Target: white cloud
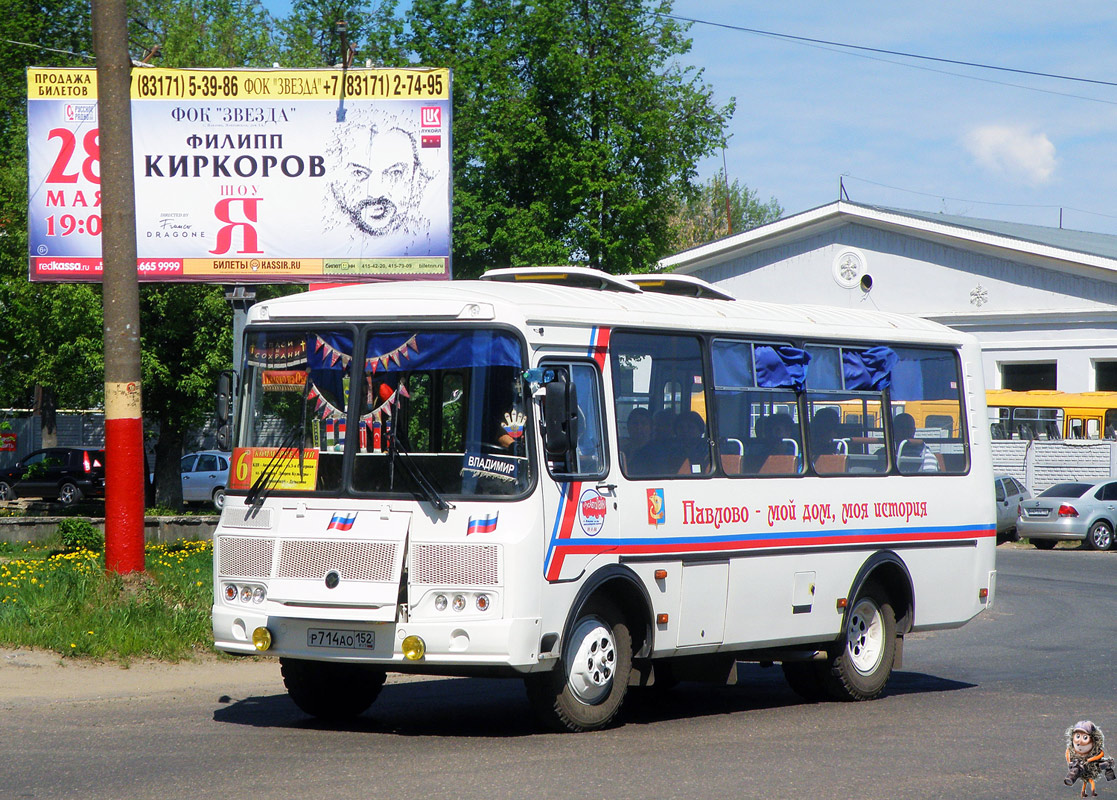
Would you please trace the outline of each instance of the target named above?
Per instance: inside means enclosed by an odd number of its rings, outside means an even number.
[[[1010,178],[1021,179],[1033,185],[1045,183],[1052,175],[1056,166],[1056,148],[1044,133],[1039,133],[1022,126],[996,125],[985,125],[971,130],[965,137],[965,145],[980,166]]]

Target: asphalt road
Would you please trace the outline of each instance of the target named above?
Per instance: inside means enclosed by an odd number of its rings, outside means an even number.
[[[93,697],[75,701],[13,699],[0,704],[0,798],[253,798],[693,798],[702,797],[951,798],[1075,798],[1079,789],[1064,787],[1064,729],[1084,716],[1111,733],[1111,750],[1117,751],[1117,714],[1113,660],[1117,630],[1117,555],[1065,550],[1046,552],[1002,546],[998,553],[998,592],[995,606],[962,629],[910,637],[887,695],[876,702],[804,704],[785,686],[778,668],[745,667],[735,688],[684,684],[662,699],[627,704],[623,725],[606,731],[577,735],[544,734],[535,729],[520,682],[489,680],[425,680],[391,684],[359,722],[345,729],[329,728],[305,718],[283,694],[277,668],[220,686],[184,686],[134,697]],[[1101,782],[1097,793],[1117,799],[1117,783]]]

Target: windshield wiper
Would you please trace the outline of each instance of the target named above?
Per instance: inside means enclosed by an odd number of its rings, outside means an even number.
[[[258,478],[254,481],[245,498],[245,504],[254,506],[262,503],[271,487],[277,482],[281,472],[282,463],[290,452],[296,450],[295,445],[302,436],[302,430],[298,428],[292,428],[284,441],[265,465]],[[300,458],[300,480],[302,477],[302,449],[301,444],[298,449]]]
[[[444,499],[423,470],[412,458],[411,454],[404,448],[397,432],[389,446],[389,455],[392,460],[398,457],[400,462],[417,488],[416,494],[429,502],[439,511],[445,511],[456,507]]]
[[[421,467],[415,463],[403,443],[403,433],[406,429],[405,406],[400,402],[396,416],[392,424],[392,434],[388,444],[389,466],[389,486],[394,489],[395,463],[397,457],[416,488],[415,494],[431,503],[438,511],[445,511],[455,507],[445,500]],[[404,373],[400,378],[396,391],[400,391],[399,387],[404,386],[404,381],[410,377],[410,373]]]

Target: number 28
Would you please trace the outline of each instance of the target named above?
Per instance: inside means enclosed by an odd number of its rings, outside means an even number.
[[[76,132],[66,128],[55,128],[50,131],[47,139],[61,139],[61,147],[47,178],[47,183],[76,183],[78,179],[78,172],[66,172],[76,149]],[[83,136],[82,143],[85,157],[81,164],[81,173],[88,182],[100,184],[99,167],[99,129],[92,129]]]

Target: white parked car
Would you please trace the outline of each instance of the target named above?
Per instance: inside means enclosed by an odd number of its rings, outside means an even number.
[[[1007,540],[1012,542],[1018,539],[1016,527],[1020,509],[1019,505],[1021,501],[1031,498],[1030,493],[1022,483],[1010,475],[1000,474],[994,476],[994,487],[997,516],[997,541]]]
[[[218,451],[201,451],[183,456],[180,467],[183,502],[207,503],[211,502],[218,510],[222,509],[225,501],[225,490],[228,480],[230,462],[228,454]]]

